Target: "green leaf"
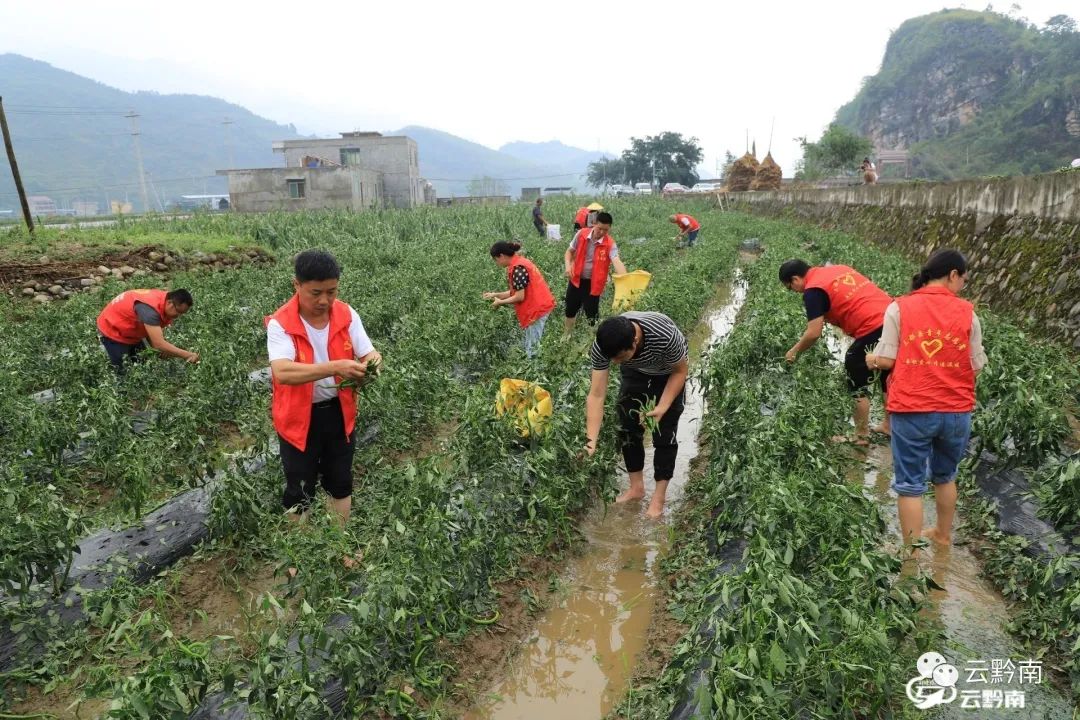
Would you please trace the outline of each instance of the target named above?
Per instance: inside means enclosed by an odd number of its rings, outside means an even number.
[[[785,674],[787,665],[787,656],[775,640],[770,647],[770,660],[774,668],[781,677]]]

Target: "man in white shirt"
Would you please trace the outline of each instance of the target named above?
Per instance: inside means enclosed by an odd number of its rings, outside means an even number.
[[[370,361],[381,362],[381,357],[370,341],[355,310],[337,298],[340,268],[333,256],[325,251],[307,250],[295,258],[294,296],[266,320],[267,344],[273,383],[272,417],[279,439],[286,480],[283,503],[292,520],[299,520],[310,507],[318,478],[330,496],[330,505],[344,527],[351,510],[352,466],[356,432],[356,387],[367,379]]]

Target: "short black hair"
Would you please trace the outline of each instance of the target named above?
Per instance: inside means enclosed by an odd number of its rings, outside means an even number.
[[[193,298],[189,290],[185,289],[176,289],[169,291],[166,295],[166,300],[172,302],[174,306],[180,306],[193,307]]]
[[[604,320],[598,327],[596,333],[596,341],[602,355],[610,360],[620,353],[632,349],[636,334],[634,326],[631,320],[624,316],[616,316]]]
[[[493,258],[501,255],[514,256],[521,247],[520,243],[501,241],[493,244],[490,249],[490,254]]]
[[[613,220],[612,216],[609,212],[601,211],[597,213],[595,222],[608,225],[613,225]]]
[[[791,282],[793,278],[797,276],[805,278],[810,268],[810,267],[803,259],[792,259],[785,262],[780,266],[779,273],[779,280],[786,285]]]
[[[294,262],[295,277],[300,283],[329,280],[340,278],[341,268],[333,255],[323,250],[306,250],[297,255]]]

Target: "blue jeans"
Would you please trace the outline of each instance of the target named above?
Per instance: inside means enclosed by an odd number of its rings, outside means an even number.
[[[687,246],[692,247],[696,241],[699,233],[700,229],[696,230],[688,231],[687,238]]]
[[[537,348],[541,339],[548,315],[544,315],[525,328],[525,339],[524,337],[525,350],[527,357],[531,358],[535,356]]]
[[[898,495],[918,497],[928,492],[927,477],[935,484],[945,484],[953,481],[959,463],[966,452],[971,428],[971,412],[928,412],[924,413],[890,413],[891,441],[894,469],[892,488]]]

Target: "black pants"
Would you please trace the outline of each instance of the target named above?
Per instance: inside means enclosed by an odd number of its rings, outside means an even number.
[[[621,368],[621,381],[617,407],[623,456],[628,472],[637,472],[643,470],[645,454],[643,440],[645,430],[642,426],[639,415],[639,403],[644,404],[651,398],[659,401],[670,375],[653,376],[628,368]],[[654,451],[654,480],[661,481],[670,480],[673,476],[678,448],[677,435],[678,422],[684,407],[684,387],[660,421],[659,432],[652,435]]]
[[[598,318],[600,296],[591,295],[591,278],[581,277],[577,287],[568,281],[565,297],[565,317],[574,318],[582,308],[590,324],[595,324]]]
[[[311,418],[305,451],[301,451],[279,435],[281,456],[286,479],[286,485],[283,497],[283,506],[287,509],[299,507],[302,512],[310,507],[315,491],[316,480],[320,478],[323,488],[335,499],[342,499],[352,495],[352,462],[355,446],[356,430],[346,439],[343,413],[338,398],[333,399],[311,405]]]
[[[866,362],[866,357],[869,347],[880,340],[883,328],[879,328],[855,340],[849,348],[845,355],[844,362],[848,383],[848,389],[854,397],[865,397],[875,371],[868,368]],[[889,370],[878,371],[881,391],[885,392]]]
[[[124,363],[131,363],[138,362],[140,358],[140,353],[149,347],[145,341],[141,341],[137,344],[131,345],[120,343],[104,336],[99,336],[102,344],[107,354],[111,364],[119,375],[123,375],[125,371]]]
[[[534,222],[534,226],[540,236],[545,236],[545,227],[542,223]]]

